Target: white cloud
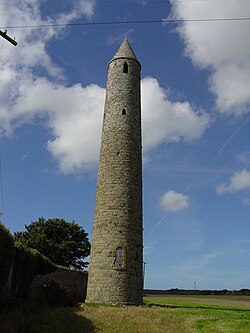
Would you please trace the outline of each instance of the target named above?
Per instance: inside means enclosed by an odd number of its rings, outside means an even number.
[[[1,127],[9,134],[18,126],[42,116],[48,118],[47,125],[51,130],[53,137],[48,143],[48,148],[54,157],[58,161],[60,170],[65,173],[81,172],[94,166],[98,161],[102,119],[104,102],[105,89],[94,85],[83,87],[79,84],[67,88],[61,84],[54,83],[44,78],[36,78],[32,76],[26,79],[20,78],[10,70],[7,74],[2,91],[4,96],[12,96],[2,103],[3,108],[0,112]],[[156,79],[146,77],[142,82],[143,133],[144,151],[148,152],[163,142],[177,141],[181,139],[190,140],[199,138],[209,124],[209,120],[207,116],[193,110],[188,103],[173,103],[167,100],[167,94],[159,85]],[[4,94],[4,89],[8,86],[12,87],[13,93]]]
[[[53,37],[57,37],[66,28],[62,27],[46,27],[44,28],[35,28],[9,29],[8,33],[12,36],[14,34],[19,44],[20,45],[15,48],[4,40],[0,41],[6,44],[1,49],[1,62],[4,66],[0,68],[2,73],[4,71],[6,66],[10,67],[25,76],[29,74],[30,70],[36,67],[41,67],[47,70],[48,74],[56,77],[61,71],[51,61],[46,49],[47,44]],[[1,27],[29,25],[27,26],[35,26],[53,23],[62,23],[67,24],[83,16],[90,18],[93,14],[95,4],[95,0],[91,0],[73,1],[67,11],[68,12],[62,12],[53,17],[42,18],[40,7],[43,2],[42,0],[25,0],[21,1],[17,0],[12,0],[11,3],[7,0],[0,0],[0,17]],[[6,15],[6,7],[8,10],[8,15]]]
[[[81,18],[82,15],[85,15],[89,20],[94,14],[94,10],[96,2],[96,0],[85,0],[77,1],[79,0],[76,0],[72,1],[72,10],[68,12],[64,13],[58,15],[57,20],[58,23],[62,23],[69,22],[73,20]]]
[[[43,29],[32,28],[15,30],[16,37],[20,45],[15,48],[4,40],[1,40],[5,47],[1,49],[0,88],[0,132],[6,135],[11,135],[15,129],[28,122],[33,122],[38,118],[46,119],[46,124],[49,128],[52,136],[47,145],[48,149],[56,160],[61,171],[65,173],[81,172],[89,169],[96,165],[98,160],[105,89],[93,84],[86,87],[79,84],[70,87],[64,84],[63,71],[52,62],[47,50],[47,43],[60,35],[64,28],[60,27],[52,27]],[[181,103],[169,101],[168,91],[160,87],[158,81],[153,78],[144,78],[142,82],[142,102],[144,151],[148,152],[160,144],[173,141],[185,140],[190,141],[198,139],[209,125],[210,121],[208,116],[196,109],[187,102]],[[89,19],[94,13],[95,0],[72,1],[68,12],[62,12],[53,17],[43,18],[40,10],[41,0],[13,0],[10,5],[7,0],[0,0],[0,19],[2,26],[17,25],[41,25],[53,22],[58,23],[70,23],[84,15]],[[40,69],[45,70],[47,78],[39,76]],[[4,15],[5,8],[8,8],[8,15]]]
[[[142,108],[143,130],[143,147],[145,152],[164,142],[169,142],[174,141],[178,142],[181,138],[188,141],[200,138],[200,137],[209,125],[210,121],[207,115],[194,108],[187,102],[171,102],[168,98],[168,91],[160,87],[158,81],[153,78],[148,77],[142,80]]]
[[[84,87],[79,84],[70,87],[66,87],[50,82],[45,79],[37,79],[26,81],[22,87],[20,87],[21,93],[15,104],[9,112],[13,115],[14,125],[26,121],[36,116],[45,114],[47,119],[47,125],[51,130],[53,137],[48,143],[48,148],[59,164],[60,170],[65,173],[77,172],[91,168],[95,165],[98,158],[101,129],[102,115],[105,89],[99,87],[95,85]]]
[[[215,94],[217,107],[220,112],[231,114],[240,115],[250,111],[250,91],[248,88],[250,85],[250,43],[249,34],[250,22],[246,21],[222,21],[220,22],[184,22],[179,25],[177,30],[185,45],[185,52],[192,60],[195,65],[203,69],[208,68],[211,72],[209,83],[211,91]],[[234,0],[219,0],[214,7],[208,2],[203,1],[189,2],[171,0],[173,6],[171,16],[180,19],[227,18],[245,17],[246,13],[250,13],[250,1],[242,1],[240,5]]]
[[[220,185],[216,188],[217,194],[232,193],[237,192],[250,188],[250,171],[244,170],[240,171],[235,173],[230,179],[228,184],[222,184]]]
[[[92,85],[84,88],[79,85],[79,86],[72,87],[72,93],[67,89],[66,94],[63,95],[62,101],[66,102],[63,110],[63,114],[56,112],[54,116],[50,121],[50,126],[53,130],[54,138],[48,142],[48,149],[58,161],[60,168],[64,173],[79,172],[91,168],[96,165],[99,154],[99,147],[101,139],[101,130],[103,106],[105,90],[95,85]],[[70,99],[75,97],[75,109],[71,109],[72,105],[67,105],[67,97]]]
[[[189,197],[180,193],[178,193],[174,191],[167,191],[160,199],[160,205],[165,211],[170,212],[177,212],[182,210],[188,207],[190,203],[189,202]]]
[[[82,168],[88,168],[96,159],[98,148],[99,129],[102,117],[101,112],[103,107],[104,89],[93,85],[83,88],[80,84],[72,87],[66,87],[63,83],[63,71],[52,62],[47,50],[47,43],[61,34],[66,29],[62,27],[48,27],[41,29],[32,28],[11,30],[7,31],[12,37],[14,32],[19,45],[15,48],[4,40],[0,41],[6,45],[1,49],[0,88],[0,129],[3,134],[10,135],[20,125],[32,121],[37,117],[45,117],[54,137],[48,143],[48,148],[58,162],[60,170],[64,172],[75,172]],[[43,0],[14,0],[10,3],[6,0],[0,0],[0,19],[2,26],[23,25],[34,26],[52,23],[67,24],[84,16],[89,19],[94,15],[95,0],[72,1],[67,7],[67,11],[62,11],[52,17],[43,18],[40,9]],[[43,69],[51,79],[37,76],[37,69]],[[4,15],[6,8],[8,8],[8,15]],[[84,129],[80,134],[79,129]]]

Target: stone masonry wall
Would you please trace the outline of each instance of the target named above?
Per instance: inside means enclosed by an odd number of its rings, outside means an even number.
[[[72,297],[77,301],[84,302],[86,298],[87,284],[88,277],[88,273],[86,272],[75,270],[60,269],[56,271],[48,274],[42,275],[38,275],[33,279],[31,289],[36,289],[45,284],[44,283],[48,284],[53,281],[63,285],[69,292]]]

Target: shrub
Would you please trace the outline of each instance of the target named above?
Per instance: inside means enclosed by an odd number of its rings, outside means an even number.
[[[0,224],[0,273],[1,271],[0,278],[0,303],[4,296],[4,291],[8,278],[12,263],[14,251],[14,240],[9,230],[1,223]]]
[[[27,248],[26,246],[19,242],[16,242],[15,246],[14,257],[13,269],[12,288],[12,293],[15,297],[19,298],[23,298],[27,296],[33,279],[35,275],[49,273],[55,271],[57,268],[57,266],[50,262],[50,260],[45,257],[37,251],[32,249]]]

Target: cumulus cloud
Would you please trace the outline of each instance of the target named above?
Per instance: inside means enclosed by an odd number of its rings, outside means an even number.
[[[160,199],[160,205],[165,211],[170,212],[177,212],[182,210],[188,207],[190,203],[189,201],[189,197],[180,193],[173,191],[167,191]]]
[[[53,83],[45,79],[36,79],[31,81],[26,81],[21,88],[22,92],[14,105],[10,111],[13,117],[14,127],[19,121],[23,122],[38,116],[45,115],[47,120],[47,125],[51,130],[53,138],[49,140],[47,147],[57,161],[59,165],[60,170],[65,173],[77,172],[91,168],[95,165],[98,158],[103,106],[105,90],[97,85],[92,85],[85,87],[79,84],[69,87]]]
[[[47,118],[47,125],[51,130],[53,137],[48,143],[48,149],[58,161],[60,170],[64,172],[74,172],[84,167],[88,168],[95,162],[99,144],[99,129],[102,117],[101,112],[103,107],[104,89],[93,85],[84,88],[79,84],[69,87],[65,87],[63,71],[53,63],[47,50],[47,43],[54,38],[58,38],[63,31],[64,27],[47,27],[43,29],[32,28],[14,30],[19,46],[13,50],[13,46],[3,41],[5,47],[1,49],[0,88],[0,130],[3,135],[11,135],[15,128],[41,117]],[[71,1],[66,10],[62,11],[51,17],[44,18],[40,10],[43,0],[14,0],[10,3],[6,0],[0,0],[0,20],[3,27],[13,25],[17,26],[22,25],[37,26],[52,23],[62,23],[67,24],[84,16],[89,19],[94,15],[95,0]],[[42,77],[37,74],[42,70],[46,77]],[[8,8],[8,15],[4,15],[6,8]],[[13,29],[8,32],[13,37]]]
[[[1,72],[5,70],[5,67],[13,69],[19,73],[22,71],[22,75],[27,76],[32,68],[38,67],[46,69],[48,74],[56,77],[62,71],[52,63],[49,55],[46,49],[47,44],[51,39],[59,36],[59,34],[66,28],[60,27],[47,27],[45,28],[34,28],[10,30],[11,35],[14,33],[17,40],[22,47],[15,48],[15,52],[13,52],[13,46],[6,43],[4,48],[1,48],[1,63],[4,65],[1,68]],[[52,23],[58,24],[62,23],[67,24],[83,16],[89,18],[93,15],[95,6],[95,0],[72,1],[67,11],[63,11],[52,17],[43,18],[40,9],[43,0],[25,0],[21,1],[17,0],[12,0],[11,3],[7,0],[0,0],[0,16],[1,28],[5,27],[12,26],[14,21],[15,26],[29,25],[27,26],[39,26]],[[8,8],[8,15],[6,15],[6,8]]]
[[[142,80],[142,109],[143,131],[143,142],[144,152],[164,142],[177,142],[181,139],[191,141],[200,137],[209,125],[210,121],[208,116],[193,107],[187,102],[171,102],[168,95],[168,91],[160,87],[158,81],[150,76]]]
[[[44,78],[26,78],[26,80],[16,80],[16,75],[13,75],[13,86],[17,94],[12,99],[14,103],[10,104],[8,99],[0,115],[1,126],[7,133],[11,133],[14,128],[44,115],[47,119],[47,125],[51,130],[53,136],[48,143],[48,148],[59,164],[60,170],[65,173],[80,172],[91,168],[98,162],[105,89],[93,84],[84,88],[80,83],[68,88],[60,84],[54,83]],[[167,93],[159,85],[156,79],[148,78],[142,80],[143,139],[144,151],[149,152],[158,145],[164,142],[179,141],[181,138],[185,140],[193,140],[199,138],[209,124],[209,118],[195,110],[187,103],[172,103],[167,98]],[[10,82],[12,76],[10,72]]]
[[[51,27],[42,30],[33,28],[28,29],[16,30],[16,37],[21,46],[14,49],[7,42],[1,52],[2,65],[0,69],[0,132],[5,135],[11,135],[16,128],[21,126],[25,123],[33,122],[42,117],[46,126],[50,129],[51,137],[47,144],[48,149],[58,163],[60,170],[65,173],[81,172],[90,169],[98,162],[105,89],[93,84],[85,87],[80,84],[65,86],[63,71],[53,63],[47,50],[47,43],[60,35],[64,28]],[[209,117],[186,102],[180,103],[169,101],[168,90],[164,90],[155,78],[144,78],[142,82],[143,144],[146,153],[162,143],[183,140],[191,141],[199,138],[208,126],[210,122]],[[53,17],[43,18],[40,10],[41,0],[13,0],[10,7],[6,0],[0,0],[0,20],[4,26],[8,26],[14,21],[16,25],[40,25],[52,22],[61,23],[69,23],[83,15],[90,19],[94,12],[95,0],[71,1],[67,12],[62,12]],[[41,68],[47,77],[39,76]],[[3,14],[6,7],[8,7],[8,16]]]
[[[216,188],[217,194],[232,193],[238,192],[246,189],[250,188],[250,171],[244,170],[237,172],[232,176],[227,184],[222,184],[220,185]]]
[[[47,27],[43,29],[32,28],[11,30],[10,35],[14,30],[17,40],[21,46],[15,48],[10,44],[3,40],[0,41],[6,44],[1,48],[0,87],[0,118],[1,130],[6,134],[10,134],[13,129],[32,118],[43,110],[35,107],[46,97],[39,94],[38,99],[34,104],[24,105],[29,94],[32,99],[32,94],[28,90],[33,88],[33,84],[37,87],[38,83],[44,85],[46,79],[39,78],[35,73],[39,73],[42,69],[46,74],[55,83],[63,80],[63,72],[51,60],[46,48],[48,43],[51,39],[59,36],[64,29],[63,27]],[[72,1],[66,12],[62,12],[53,17],[42,18],[40,7],[43,1],[41,0],[12,0],[11,3],[6,0],[0,0],[0,21],[3,27],[11,26],[15,21],[15,26],[24,25],[34,26],[52,23],[68,23],[83,16],[90,18],[93,13],[96,0]],[[8,15],[6,15],[6,8],[8,8]]]
[[[43,109],[47,108],[50,119],[49,123],[55,137],[56,138],[49,141],[48,146],[49,150],[58,161],[62,172],[70,172],[79,171],[93,166],[98,161],[101,130],[105,90],[95,85],[84,87],[77,85],[71,88],[55,87],[52,89],[48,87],[44,93],[51,96],[47,102],[51,101],[50,105],[44,105]],[[192,108],[189,103],[174,103],[168,100],[167,91],[160,87],[158,81],[153,78],[146,78],[142,80],[142,107],[143,129],[143,147],[146,154],[163,142],[179,141],[181,139],[190,141],[199,138],[209,124],[209,117]],[[38,92],[42,90],[37,88],[37,93],[33,100],[37,100]],[[58,106],[56,100],[61,100]]]
[[[189,56],[195,65],[203,69],[209,69],[211,73],[209,81],[210,89],[215,96],[218,110],[223,113],[239,115],[250,111],[250,92],[248,88],[250,85],[250,40],[248,34],[250,26],[250,22],[246,21],[222,21],[220,22],[184,22],[178,25],[177,31],[184,42],[186,55]],[[195,19],[245,17],[250,11],[250,3],[247,1],[243,1],[240,6],[235,0],[219,0],[215,7],[206,1],[188,2],[172,0],[172,10],[171,17],[179,19]]]

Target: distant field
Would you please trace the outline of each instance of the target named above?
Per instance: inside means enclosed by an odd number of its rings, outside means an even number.
[[[250,297],[246,296],[180,296],[172,295],[165,296],[151,295],[145,297],[145,306],[138,307],[126,306],[121,307],[100,305],[98,306],[81,304],[76,308],[44,308],[37,312],[32,312],[25,316],[17,311],[10,312],[5,318],[0,318],[0,332],[9,333],[78,333],[177,333],[250,333]],[[22,323],[24,330],[19,328],[17,322]]]
[[[165,295],[147,295],[144,297],[144,301],[146,304],[155,303],[165,305],[173,305],[185,307],[194,307],[201,306],[199,307],[205,306],[203,307],[213,306],[228,307],[238,309],[246,309],[250,310],[250,296],[209,296],[199,296]]]

